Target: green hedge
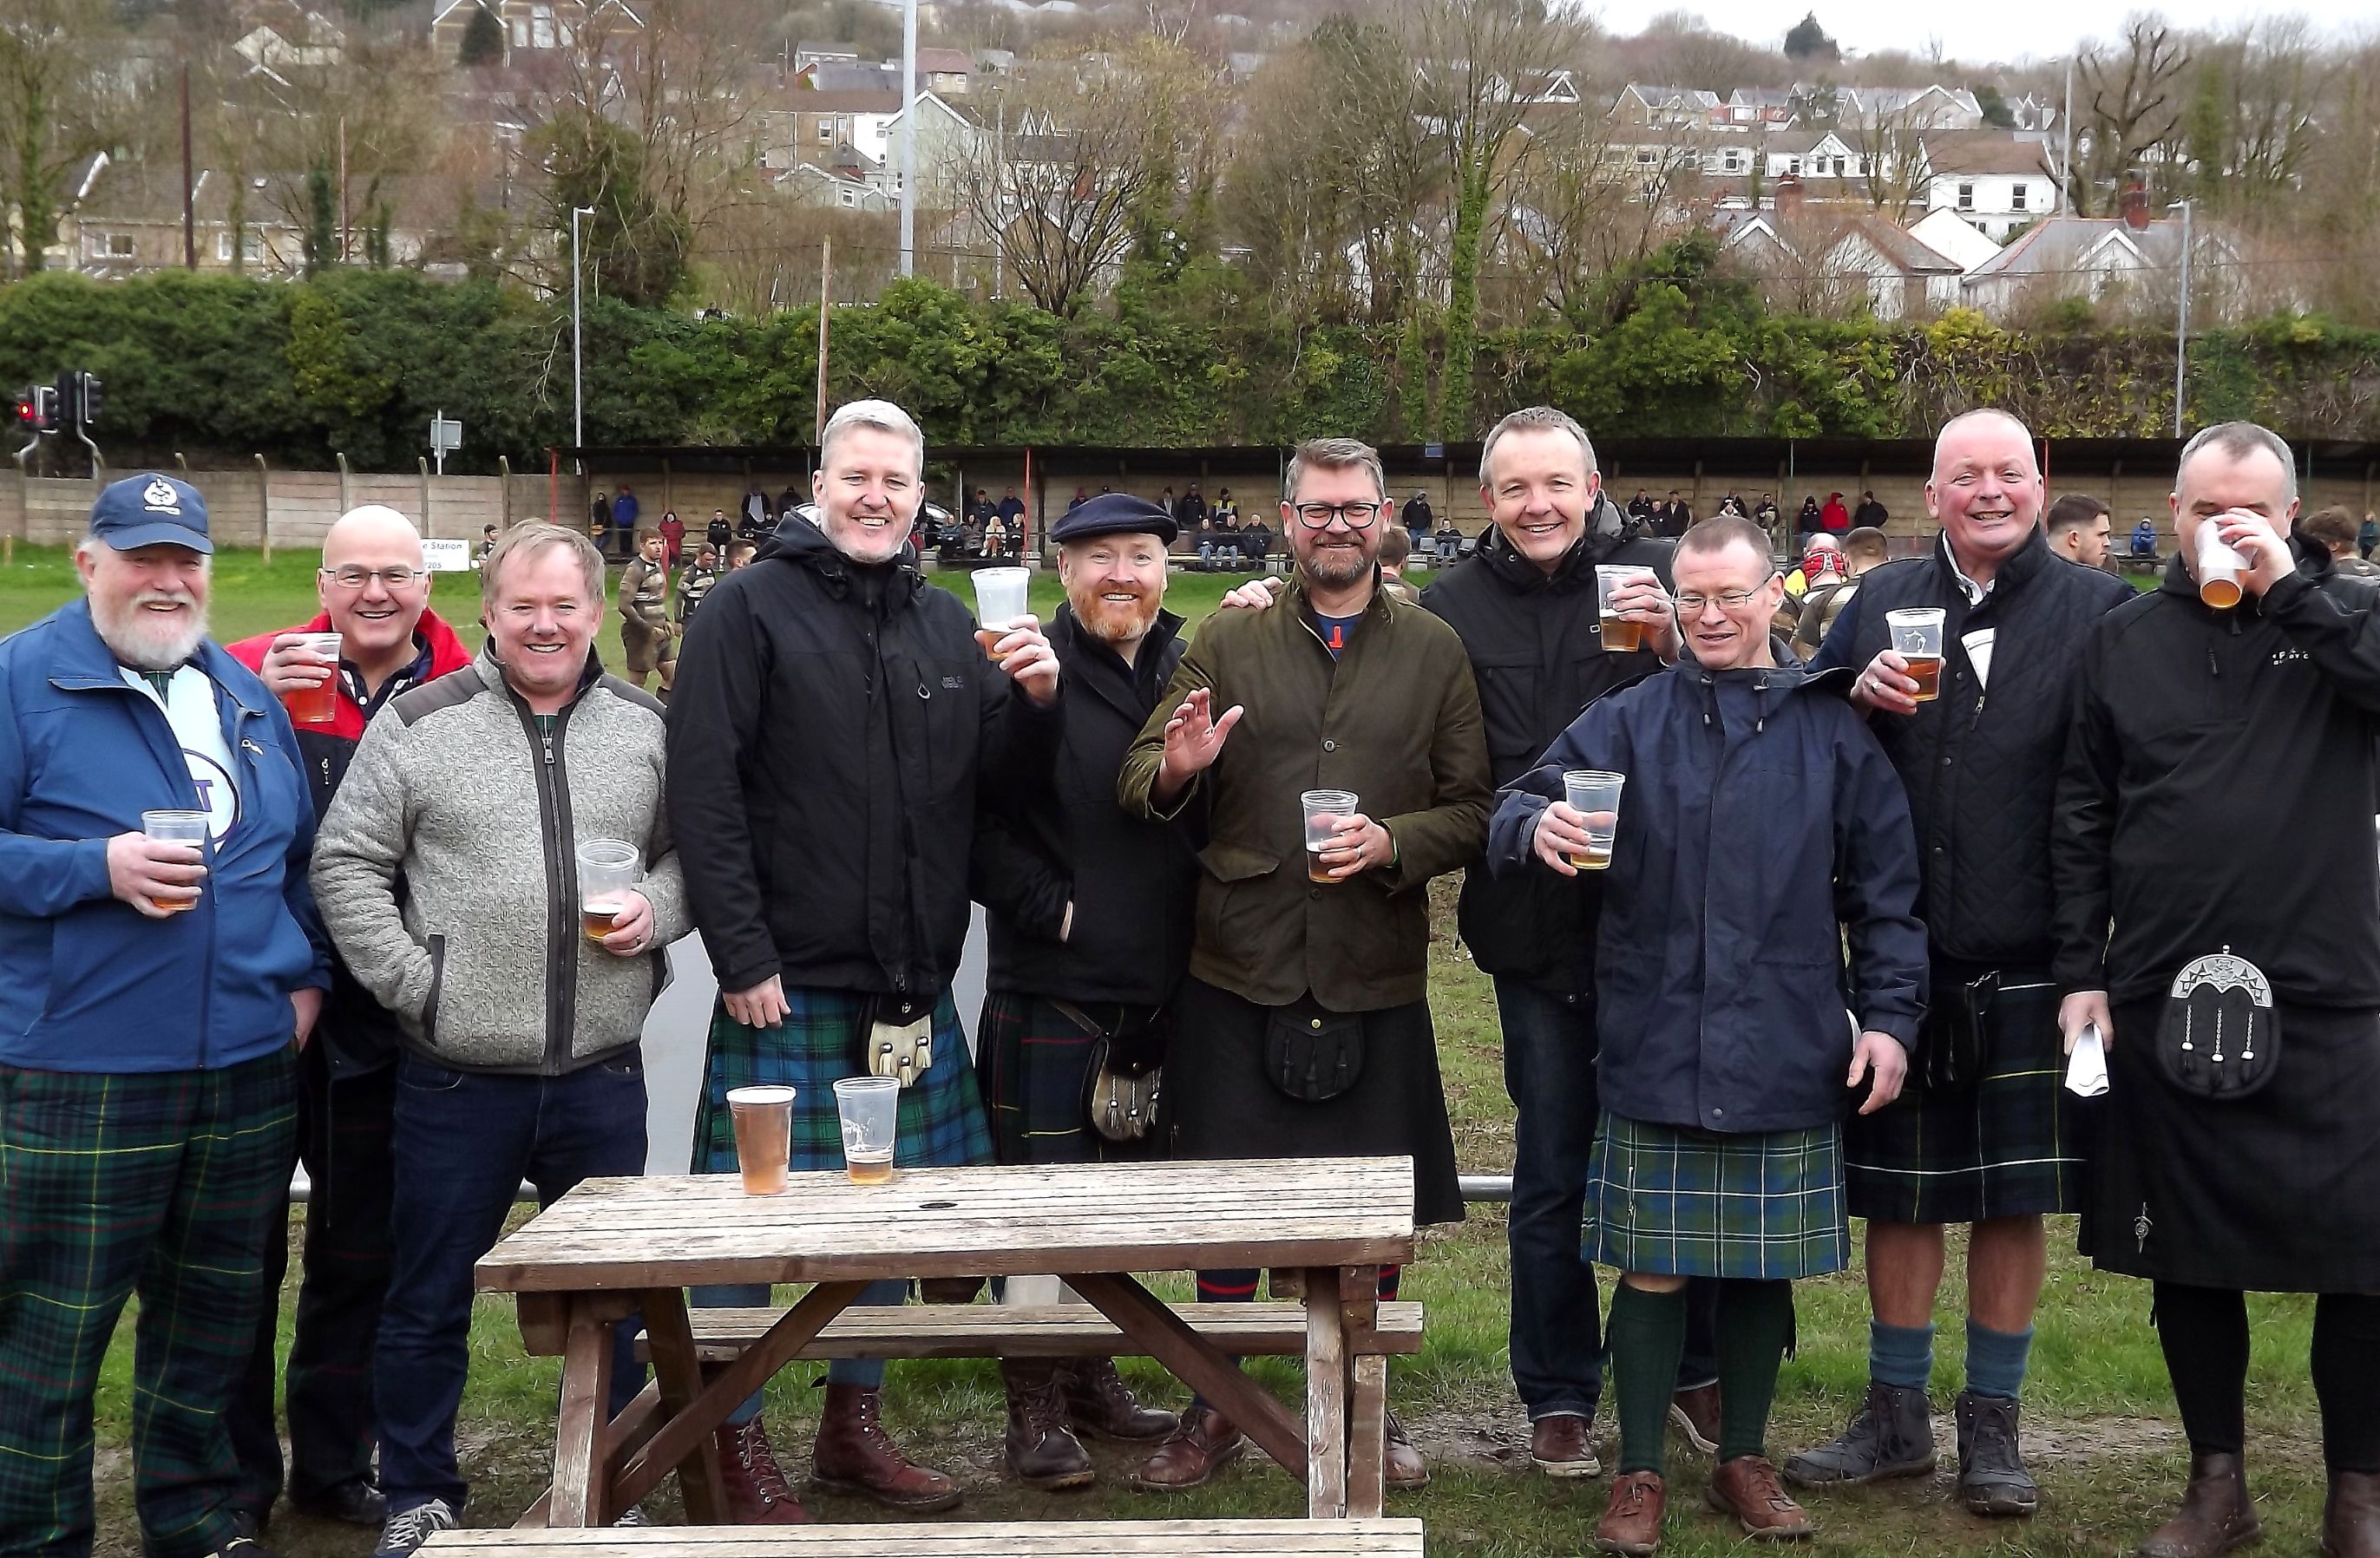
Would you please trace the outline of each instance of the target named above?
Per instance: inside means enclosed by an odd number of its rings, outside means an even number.
[[[464,420],[468,444],[449,469],[492,470],[498,453],[528,464],[571,435],[567,307],[492,283],[440,284],[403,271],[335,271],[303,284],[170,272],[115,283],[48,274],[0,287],[0,387],[48,380],[68,367],[91,369],[107,386],[100,436],[113,461],[262,453],[279,462],[321,465],[340,451],[358,468],[410,468],[434,410]],[[2093,329],[2010,332],[1964,310],[1926,324],[1896,327],[1772,315],[1687,245],[1615,284],[1597,309],[1482,336],[1474,372],[1476,417],[1540,399],[1566,406],[1601,436],[1917,436],[1970,405],[2002,404],[2050,437],[2157,435],[2170,427],[2171,338],[2160,332]],[[1439,329],[1298,324],[1253,308],[1223,268],[1192,265],[1169,277],[1130,279],[1111,305],[1065,320],[1013,301],[978,302],[923,280],[895,283],[876,304],[835,310],[830,393],[886,395],[913,410],[936,441],[1140,446],[1269,444],[1330,432],[1411,442],[1437,431],[1405,425],[1409,376],[1439,371]],[[748,319],[700,319],[604,300],[586,309],[586,438],[590,444],[798,444],[809,439],[816,369],[814,308]],[[2289,317],[2209,333],[2192,345],[2192,421],[2252,416],[2300,438],[2380,439],[2380,410],[2363,391],[2380,372],[2380,332]]]

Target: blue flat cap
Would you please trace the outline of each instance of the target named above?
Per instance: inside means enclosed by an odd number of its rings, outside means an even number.
[[[203,554],[212,554],[205,501],[196,489],[187,483],[160,474],[143,473],[114,482],[102,490],[90,513],[90,532],[118,552],[158,544],[173,544]]]

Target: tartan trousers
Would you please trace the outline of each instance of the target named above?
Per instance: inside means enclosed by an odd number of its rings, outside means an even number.
[[[200,1558],[231,1539],[239,1470],[223,1419],[246,1367],[264,1295],[265,1246],[285,1193],[296,1126],[294,1046],[219,1070],[79,1075],[0,1067],[0,1555],[86,1558],[93,1548],[93,1395],[103,1359],[128,1297],[138,1294],[130,1441],[142,1543],[150,1558]]]

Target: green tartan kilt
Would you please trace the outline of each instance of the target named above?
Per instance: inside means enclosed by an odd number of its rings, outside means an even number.
[[[723,998],[716,1005],[710,1031],[705,1081],[695,1121],[691,1170],[699,1173],[733,1173],[737,1169],[732,1118],[725,1101],[730,1089],[753,1085],[784,1085],[795,1088],[789,1166],[792,1171],[841,1170],[845,1166],[833,1082],[866,1073],[856,1062],[870,997],[853,992],[788,987],[789,1014],[776,1029],[751,1029],[726,1015]],[[900,1095],[893,1161],[897,1166],[954,1166],[992,1163],[992,1143],[963,1029],[948,992],[935,1005],[932,1021],[932,1066]]]
[[[1730,1135],[1623,1118],[1605,1110],[1600,1116],[1588,1171],[1584,1253],[1590,1261],[1642,1274],[1765,1280],[1794,1279],[1846,1270],[1851,1258],[1840,1127]]]

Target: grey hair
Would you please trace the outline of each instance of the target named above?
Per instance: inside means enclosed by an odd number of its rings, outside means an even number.
[[[870,429],[907,439],[916,453],[917,472],[921,477],[925,455],[925,440],[921,429],[907,413],[892,402],[878,399],[847,402],[833,412],[824,427],[820,452],[821,466],[831,458],[832,448],[841,436],[856,429]]]
[[[2285,473],[2287,483],[2284,507],[2296,502],[2299,495],[2294,456],[2288,443],[2273,431],[2254,422],[2240,420],[2207,426],[2190,439],[2183,448],[2176,466],[2175,491],[2179,494],[2184,471],[2193,457],[2206,447],[2217,448],[2237,462],[2260,450],[2274,454]]]
[[[1478,480],[1483,488],[1489,487],[1492,458],[1496,444],[1510,431],[1536,429],[1552,429],[1566,432],[1577,441],[1584,457],[1585,469],[1590,476],[1599,472],[1597,457],[1587,433],[1573,417],[1560,409],[1546,405],[1521,408],[1503,417],[1488,433],[1482,448]]]
[[[1387,496],[1384,464],[1375,447],[1353,438],[1324,438],[1307,441],[1298,445],[1288,465],[1285,479],[1285,501],[1295,503],[1303,477],[1309,468],[1333,470],[1362,467],[1372,477],[1378,497],[1384,501]]]
[[[481,563],[482,610],[493,611],[497,603],[499,576],[505,564],[517,555],[532,556],[557,547],[571,549],[579,562],[587,583],[590,600],[600,609],[604,597],[605,565],[602,553],[584,532],[540,521],[530,521],[504,530]]]

